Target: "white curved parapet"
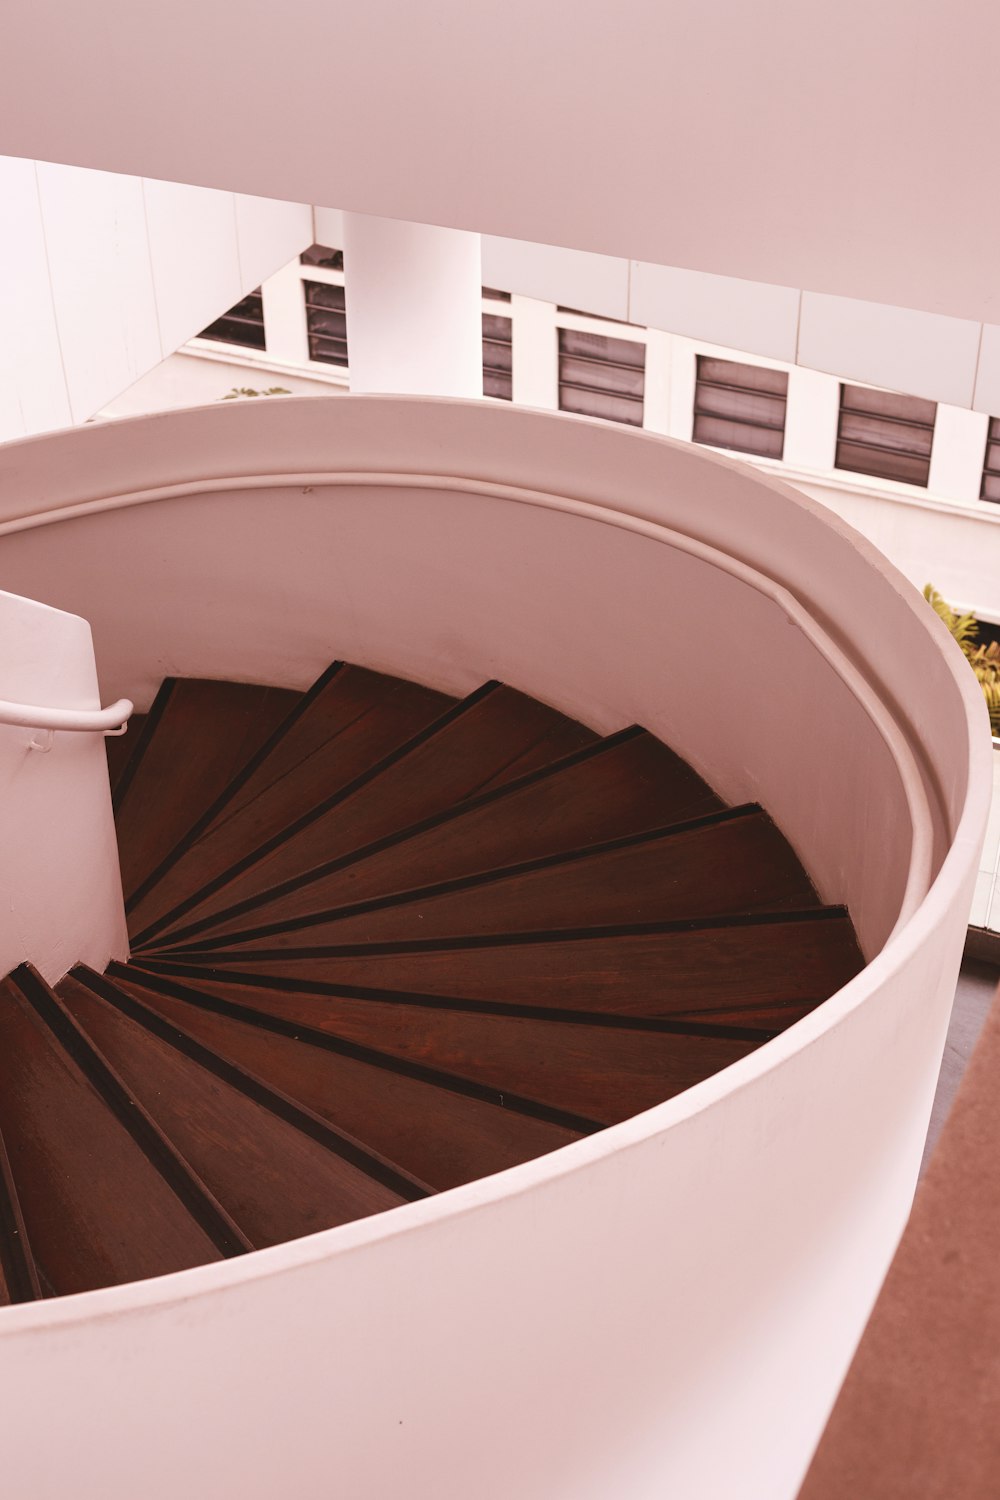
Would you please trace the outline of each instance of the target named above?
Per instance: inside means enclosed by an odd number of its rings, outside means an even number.
[[[916,1176],[964,935],[989,795],[990,745],[979,688],[931,610],[870,546],[810,501],[738,464],[596,422],[464,403],[351,398],[218,407],[73,432],[0,450],[0,581],[90,617],[107,686],[145,705],[165,673],[305,685],[336,655],[459,694],[495,676],[606,732],[637,720],[669,742],[731,801],[760,799],[790,838],[825,900],[849,904],[869,965],[837,995],[766,1046],[678,1098],[562,1151],[432,1199],[213,1268],[5,1312],[0,1319],[0,1408],[6,1416],[5,1469],[13,1492],[44,1500],[87,1487],[104,1497],[164,1500],[211,1485],[256,1500],[282,1493],[418,1500],[663,1500],[792,1500],[899,1236]],[[52,1409],[59,1412],[60,1444],[33,1436]],[[116,1413],[113,1441],[94,1447],[109,1409]]]

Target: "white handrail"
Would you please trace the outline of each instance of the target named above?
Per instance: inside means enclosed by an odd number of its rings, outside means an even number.
[[[0,724],[47,730],[83,732],[96,732],[108,734],[123,733],[134,708],[133,701],[123,698],[105,708],[97,710],[80,710],[46,707],[0,700]]]

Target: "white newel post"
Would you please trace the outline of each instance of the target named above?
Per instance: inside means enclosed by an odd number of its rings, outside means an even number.
[[[468,397],[482,397],[481,243],[479,234],[346,212],[343,217],[346,303],[351,388],[353,392]]]
[[[51,983],[79,961],[103,969],[111,958],[125,958],[128,951],[116,839],[103,734],[94,732],[48,731],[0,723],[0,792],[5,824],[0,845],[0,976],[29,960]],[[0,593],[0,700],[43,707],[89,711],[101,707],[90,627],[84,619],[8,593]]]

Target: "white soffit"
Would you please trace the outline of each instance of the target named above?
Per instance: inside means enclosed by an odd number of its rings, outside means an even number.
[[[759,354],[790,363],[795,362],[800,293],[795,289],[676,268],[634,262],[631,269],[630,318],[633,322]]]
[[[484,236],[482,253],[483,281],[485,285],[573,308],[580,311],[623,321],[629,321],[629,266],[626,260],[579,251],[509,239]]]
[[[808,367],[960,406],[971,406],[975,387],[981,328],[978,322],[804,291],[802,299],[797,361]]]
[[[858,382],[886,387],[958,407],[1000,412],[1000,326],[983,328],[975,321],[680,269],[503,239],[483,237],[483,279],[487,285],[698,340]]]
[[[114,0],[30,0],[4,16],[4,87],[0,94],[0,152],[303,202],[336,202],[360,212],[430,223],[1000,324],[1000,196],[990,192],[996,143],[995,60],[1000,53],[1000,8],[983,0],[839,0],[748,0],[629,0],[539,4],[537,0],[337,0],[286,0],[280,8],[255,0],[235,11],[231,0],[153,0],[131,7]]]
[[[1000,326],[987,324],[983,327],[974,405],[977,410],[993,415],[1000,415]]]

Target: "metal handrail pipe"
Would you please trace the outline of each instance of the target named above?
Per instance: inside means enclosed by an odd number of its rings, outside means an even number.
[[[0,724],[57,731],[94,732],[113,735],[123,733],[134,708],[133,701],[122,698],[107,707],[97,710],[82,710],[48,707],[0,700]]]

